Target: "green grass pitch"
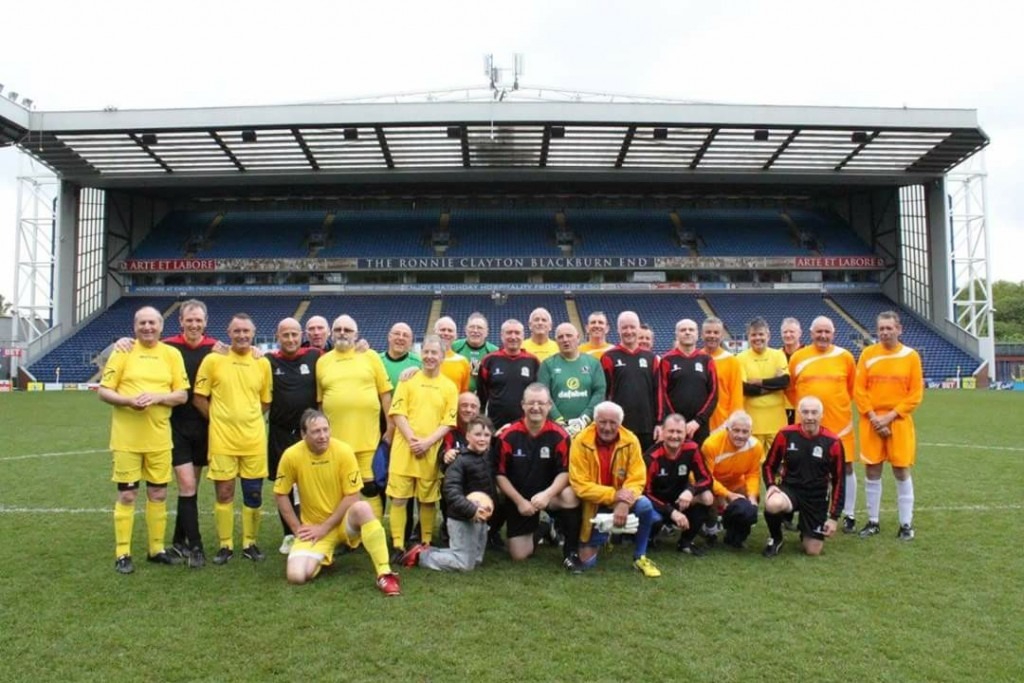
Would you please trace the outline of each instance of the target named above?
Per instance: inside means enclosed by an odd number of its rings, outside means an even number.
[[[491,553],[480,570],[463,576],[403,569],[403,597],[388,600],[375,590],[369,561],[362,551],[344,557],[310,586],[290,587],[284,582],[277,516],[265,515],[260,538],[269,560],[256,566],[241,559],[196,571],[145,563],[143,517],[135,518],[136,574],[125,577],[113,572],[112,506],[116,491],[109,479],[109,410],[91,393],[0,394],[0,681],[338,680],[343,681],[770,681],[1017,681],[1024,666],[1024,555],[1020,522],[1024,493],[1024,396],[1010,392],[930,392],[918,412],[919,456],[915,472],[917,540],[906,544],[896,542],[895,485],[885,470],[881,536],[868,540],[842,536],[828,541],[822,558],[804,558],[793,541],[773,562],[759,557],[766,532],[762,519],[743,553],[715,550],[699,560],[662,549],[650,553],[665,575],[659,580],[646,580],[631,569],[626,546],[602,555],[598,569],[579,577],[564,575],[556,550],[546,547],[523,566]],[[213,537],[212,487],[204,481],[199,496],[208,550]],[[864,522],[863,470],[859,465],[859,524]],[[272,510],[269,486],[263,508]]]

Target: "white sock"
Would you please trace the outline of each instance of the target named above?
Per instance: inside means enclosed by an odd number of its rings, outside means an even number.
[[[843,515],[851,518],[855,517],[855,513],[857,494],[857,480],[855,471],[845,475],[845,499],[843,509]]]
[[[914,494],[912,479],[908,476],[904,481],[896,480],[897,494],[897,505],[899,522],[901,526],[906,525],[911,526],[913,518]]]
[[[880,504],[882,493],[882,484],[881,479],[872,480],[868,478],[865,482],[865,493],[866,497],[869,522],[879,523]]]

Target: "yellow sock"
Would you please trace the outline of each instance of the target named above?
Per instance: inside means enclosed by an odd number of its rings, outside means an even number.
[[[421,539],[423,543],[429,544],[432,540],[436,519],[436,504],[432,503],[424,503],[420,502],[419,507],[421,534]]]
[[[165,535],[167,523],[167,508],[166,501],[160,501],[158,502],[147,499],[146,504],[145,514],[148,538],[148,551],[150,556],[155,555],[165,549]]]
[[[242,522],[243,548],[256,544],[259,532],[261,517],[261,509],[243,506],[242,513]]]
[[[390,572],[389,557],[384,529],[379,520],[375,519],[363,525],[360,532],[362,544],[366,549],[374,566],[376,576]]]
[[[373,496],[371,499],[361,495],[361,499],[369,503],[373,511],[375,516],[378,520],[382,520],[384,515],[384,510],[383,503],[380,496]]]
[[[399,506],[392,503],[390,510],[390,529],[394,548],[404,548],[404,536],[407,517],[408,504]]]
[[[115,558],[125,555],[130,555],[131,540],[133,531],[134,511],[134,505],[127,505],[117,502],[114,509],[114,521],[115,541],[116,545],[115,552]]]
[[[233,513],[233,502],[223,503],[215,502],[214,507],[215,526],[216,528],[220,547],[224,547],[229,549],[233,549],[233,526],[234,522]]]

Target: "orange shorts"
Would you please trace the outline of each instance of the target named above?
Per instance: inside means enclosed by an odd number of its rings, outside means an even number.
[[[916,436],[914,424],[912,418],[902,417],[893,421],[890,425],[893,434],[888,437],[882,437],[877,434],[868,419],[864,418],[860,419],[860,427],[859,431],[861,460],[866,464],[873,465],[889,462],[892,467],[908,468],[914,465],[916,452]]]

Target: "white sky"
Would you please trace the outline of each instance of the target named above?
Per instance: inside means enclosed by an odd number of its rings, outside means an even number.
[[[1024,281],[1024,153],[1024,69],[1016,4],[1002,0],[899,2],[868,0],[851,3],[792,0],[782,3],[735,0],[725,3],[683,1],[525,0],[502,4],[482,2],[196,2],[192,0],[138,2],[38,0],[20,4],[0,43],[0,83],[35,100],[39,110],[203,106],[323,101],[354,96],[483,85],[482,54],[493,53],[500,65],[511,65],[513,51],[525,53],[524,87],[546,86],[585,91],[662,96],[695,101],[752,104],[977,108],[980,123],[993,142],[986,151],[988,220],[993,278]],[[0,294],[12,300],[18,154],[0,149]]]

